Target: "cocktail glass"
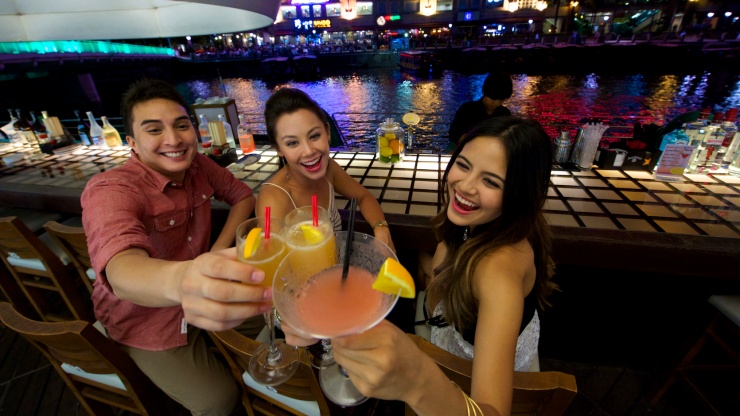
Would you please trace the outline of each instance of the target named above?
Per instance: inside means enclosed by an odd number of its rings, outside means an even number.
[[[284,220],[285,224],[285,239],[290,249],[297,253],[290,259],[297,267],[301,267],[308,276],[312,276],[324,269],[336,264],[337,255],[333,225],[328,212],[324,207],[316,206],[317,212],[314,222],[313,206],[303,206],[295,209],[287,214]],[[319,348],[311,348],[311,362],[314,367],[320,368],[333,362],[331,355],[331,344],[329,339],[321,339],[320,353],[314,353]]]
[[[267,288],[271,287],[277,267],[289,251],[289,247],[285,244],[283,222],[278,219],[270,219],[270,224],[269,238],[265,238],[266,222],[264,218],[258,217],[247,220],[239,225],[236,230],[237,256],[240,261],[254,266],[260,269],[265,273],[265,277],[260,286]],[[249,363],[249,373],[258,382],[265,385],[278,385],[289,379],[297,370],[299,363],[298,350],[281,339],[275,340],[274,317],[274,307],[264,315],[269,332],[269,343],[261,345],[254,353]],[[248,234],[255,228],[261,229],[256,243],[257,247],[253,254],[249,248],[245,254],[245,246]]]
[[[295,251],[288,254],[277,270],[273,288],[273,299],[281,318],[303,336],[329,339],[359,333],[371,328],[384,319],[397,302],[398,294],[390,295],[371,288],[383,264],[389,257],[397,260],[395,253],[383,242],[365,234],[355,232],[349,254],[345,252],[348,232],[342,231],[335,233],[337,257],[333,264],[316,272],[316,267],[304,267],[295,261]],[[324,392],[329,399],[340,406],[354,406],[368,399],[357,390],[341,367],[333,361],[333,354],[327,354],[331,362],[319,369],[319,380]],[[346,280],[342,281],[343,260],[349,255],[349,272]]]

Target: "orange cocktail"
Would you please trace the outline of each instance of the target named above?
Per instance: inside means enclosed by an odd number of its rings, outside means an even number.
[[[275,219],[270,220],[270,234],[269,238],[265,238],[265,232],[266,228],[263,218],[258,217],[246,221],[237,227],[237,255],[240,261],[254,266],[265,272],[265,278],[260,285],[266,287],[272,287],[272,283],[274,279],[275,273],[280,263],[288,253],[289,249],[284,240],[282,234],[282,221]],[[251,231],[254,238],[250,239],[248,237]],[[251,230],[259,229],[256,233]]]
[[[328,211],[321,207],[317,207],[318,225],[314,225],[311,205],[292,210],[285,218],[286,231],[285,236],[286,243],[290,250],[295,253],[290,260],[295,265],[306,269],[308,274],[312,274],[336,264],[337,251],[333,227],[329,219]]]
[[[264,271],[266,277],[258,286],[267,287],[272,287],[277,269],[289,251],[283,235],[283,224],[281,220],[269,218],[269,209],[266,209],[265,218],[259,217],[250,219],[238,225],[236,230],[237,256],[240,261],[251,265]],[[263,314],[269,331],[270,340],[268,344],[264,344],[255,350],[249,362],[248,370],[253,379],[262,384],[270,386],[283,383],[294,374],[298,366],[298,353],[295,347],[290,346],[282,340],[275,340],[273,313],[271,311]]]

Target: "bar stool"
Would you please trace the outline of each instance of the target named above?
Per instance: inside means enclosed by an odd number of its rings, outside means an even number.
[[[737,386],[740,379],[740,295],[712,295],[708,300],[718,311],[701,336],[675,368],[665,382],[651,400],[653,404],[657,403],[676,381],[682,381],[693,395],[707,408],[708,414],[721,415],[739,414],[737,398]],[[715,385],[722,385],[726,392],[719,391]]]

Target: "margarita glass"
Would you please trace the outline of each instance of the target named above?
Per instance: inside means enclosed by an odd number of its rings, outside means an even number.
[[[349,257],[349,271],[346,280],[342,280],[343,261],[348,254],[346,250],[347,231],[335,233],[337,256],[335,263],[316,272],[316,266],[304,267],[293,260],[296,252],[292,251],[279,266],[273,286],[273,299],[281,318],[292,326],[297,332],[306,337],[329,339],[359,333],[371,328],[384,319],[397,302],[398,294],[390,295],[371,288],[384,262],[389,258],[397,259],[395,253],[383,242],[365,234],[354,232]],[[368,400],[355,387],[347,375],[333,359],[333,354],[326,354],[330,362],[319,369],[319,380],[324,392],[329,399],[340,406],[353,406]]]
[[[269,238],[265,238],[267,227],[265,219],[257,216],[240,224],[236,230],[237,256],[240,261],[254,266],[262,270],[265,274],[265,278],[259,285],[269,289],[272,285],[276,270],[290,249],[285,242],[283,235],[283,222],[277,219],[269,219]],[[270,311],[264,314],[270,337],[269,343],[261,345],[254,353],[249,363],[249,373],[258,382],[265,385],[278,385],[290,378],[298,368],[299,356],[296,348],[286,344],[284,340],[276,340],[274,326],[274,305]]]
[[[301,268],[305,275],[310,277],[322,270],[336,264],[336,244],[333,226],[328,211],[324,208],[316,205],[316,215],[313,214],[313,206],[306,206],[297,208],[287,214],[285,218],[285,239],[290,249],[296,253],[291,259],[295,267]],[[311,363],[314,367],[319,368],[332,363],[331,354],[331,342],[327,339],[322,339],[320,348],[311,347],[306,350],[312,355]]]

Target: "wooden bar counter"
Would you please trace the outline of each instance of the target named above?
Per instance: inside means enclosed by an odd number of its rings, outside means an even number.
[[[684,175],[680,182],[657,181],[648,171],[594,170],[575,171],[553,170],[545,212],[554,234],[555,259],[558,264],[693,276],[704,276],[721,280],[740,281],[740,178],[724,174],[708,175]],[[407,154],[403,162],[394,165],[378,163],[372,153],[333,149],[332,157],[377,198],[388,218],[395,244],[398,248],[432,251],[436,244],[429,220],[440,208],[440,182],[450,156],[433,154]],[[129,156],[129,148],[71,147],[53,155],[40,153],[37,147],[0,144],[0,205],[50,210],[71,214],[81,214],[79,196],[92,175],[121,166]],[[247,159],[245,167],[233,173],[258,192],[261,184],[279,169],[276,152],[261,148]],[[214,226],[218,227],[225,218],[227,207],[214,200]],[[346,208],[349,201],[338,197],[338,206]],[[359,230],[369,231],[367,224],[360,220]]]

